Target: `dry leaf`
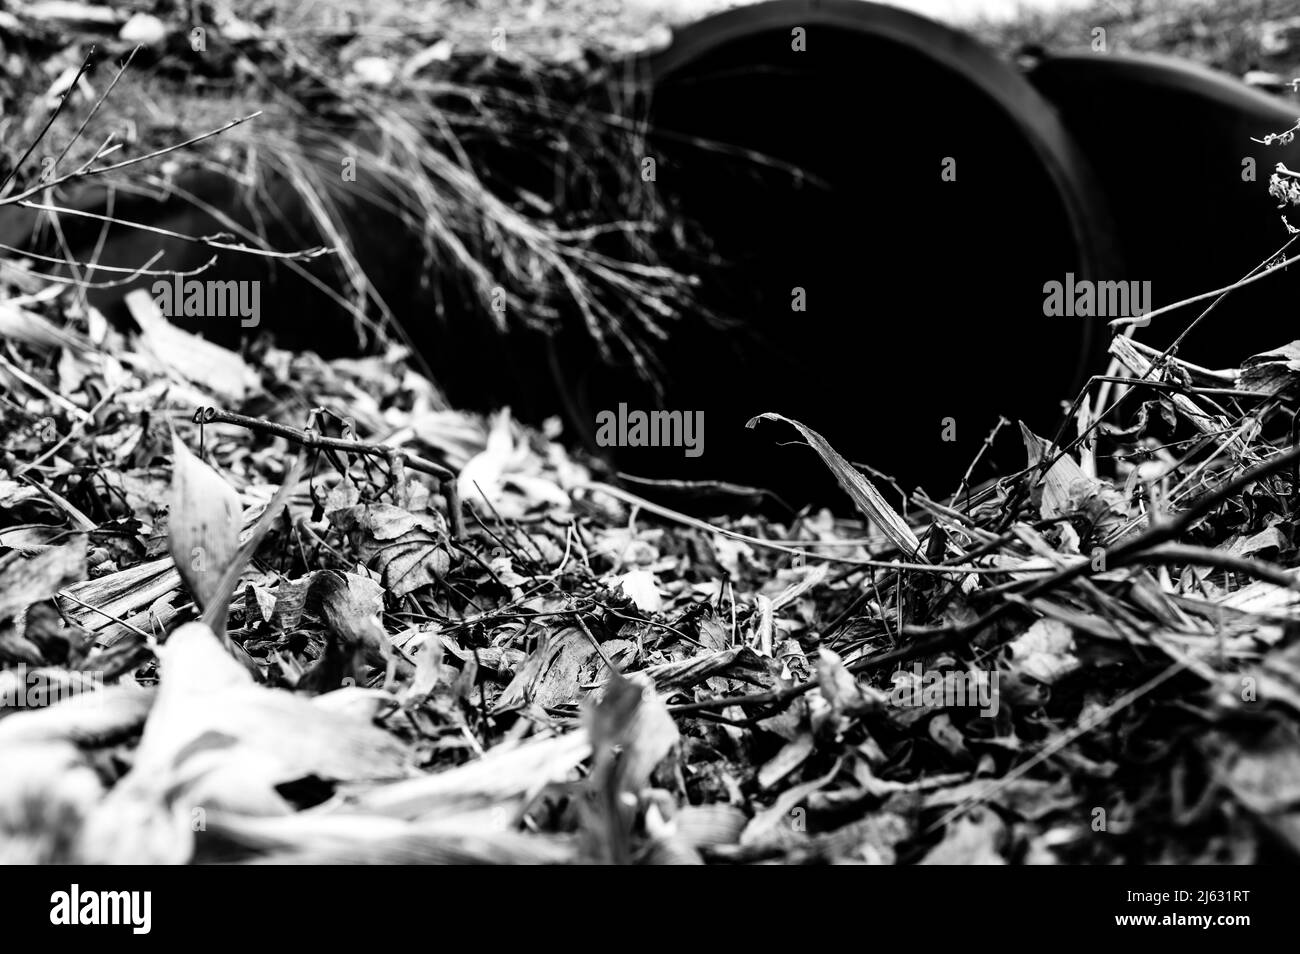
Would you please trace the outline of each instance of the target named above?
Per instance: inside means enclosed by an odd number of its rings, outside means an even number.
[[[600,702],[588,710],[586,721],[594,756],[590,785],[594,797],[584,804],[589,821],[586,832],[589,840],[589,851],[593,856],[621,864],[631,862],[630,843],[640,801],[639,794],[646,786],[655,767],[672,749],[679,737],[675,724],[654,690],[653,682],[641,673],[628,678],[616,675],[611,679]],[[669,847],[673,840],[670,836],[659,840]]]
[[[621,587],[623,592],[641,612],[652,613],[662,612],[663,599],[659,591],[658,583],[653,571],[638,569],[616,576],[611,582],[611,588]]]
[[[548,635],[528,657],[511,682],[501,694],[493,711],[502,712],[530,702],[545,709],[576,702],[581,694],[581,674],[592,666],[594,660],[599,660],[599,653],[588,636],[580,628],[570,626]]]
[[[330,631],[339,637],[346,649],[363,651],[368,662],[381,666],[390,654],[390,645],[382,623],[384,588],[377,582],[362,575],[332,571],[321,571],[315,575],[311,588],[311,598],[319,600],[323,618]]]
[[[242,814],[283,813],[289,809],[275,788],[289,781],[311,777],[329,781],[356,781],[403,777],[407,773],[405,752],[392,736],[371,724],[294,693],[257,686],[247,671],[227,653],[211,630],[198,622],[174,631],[163,650],[160,689],[137,750],[134,765],[87,821],[86,860],[111,863],[182,863],[192,858],[196,825],[210,811],[222,810]]]
[[[242,513],[238,494],[217,472],[193,455],[179,438],[173,438],[174,463],[169,525],[169,547],[175,566],[201,608],[206,609],[220,588],[221,578],[238,553]]]
[[[930,562],[919,552],[921,544],[904,519],[888,504],[869,479],[850,464],[817,432],[796,421],[775,413],[768,412],[751,419],[746,425],[752,429],[760,419],[783,421],[795,427],[818,453],[861,513],[888,538],[906,557],[922,562]]]
[[[152,354],[162,368],[173,370],[188,381],[201,386],[231,402],[240,402],[245,398],[257,376],[238,354],[172,325],[162,313],[158,304],[147,289],[136,289],[126,294],[123,299],[143,333],[142,348]]]
[[[586,732],[571,732],[561,736],[535,737],[516,745],[500,744],[483,757],[456,768],[420,777],[379,786],[350,798],[347,805],[348,812],[425,820],[462,818],[466,825],[504,827],[514,815],[521,802],[550,783],[567,779],[592,750]]]
[[[1271,394],[1276,394],[1292,390],[1300,383],[1300,341],[1294,341],[1276,349],[1252,356],[1243,362],[1238,383],[1242,389]]]
[[[1063,622],[1050,619],[1041,619],[1032,624],[1026,632],[1011,642],[1008,647],[1019,671],[1049,686],[1062,677],[1078,669],[1081,664],[1073,654],[1074,642],[1072,629]]]
[[[48,599],[70,584],[84,580],[86,573],[86,536],[75,533],[66,545],[46,548],[28,559],[15,552],[0,556],[0,622],[24,614],[33,603]]]

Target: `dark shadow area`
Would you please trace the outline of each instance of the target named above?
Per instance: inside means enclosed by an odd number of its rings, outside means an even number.
[[[1027,77],[1054,106],[1100,181],[1116,223],[1126,279],[1151,282],[1153,305],[1158,307],[1235,282],[1277,251],[1289,237],[1279,218],[1278,202],[1268,195],[1268,179],[1278,161],[1294,168],[1300,158],[1298,144],[1266,146],[1252,140],[1288,130],[1297,120],[1293,107],[1230,78],[1182,61],[1153,56],[1135,57],[1078,55],[1043,59]],[[1180,351],[1181,358],[1212,367],[1237,367],[1245,357],[1280,345],[1295,337],[1298,280],[1295,267],[1232,293],[1186,340]],[[1208,301],[1154,320],[1152,326],[1138,333],[1138,341],[1166,346],[1208,305]],[[1254,180],[1243,178],[1247,158],[1254,160]],[[1300,224],[1300,215],[1291,214],[1292,224]],[[1300,252],[1299,242],[1287,254]]]
[[[988,83],[1020,96],[1020,81],[1001,64],[963,45],[944,29],[894,11],[863,12],[856,25],[811,23],[793,3],[788,16],[771,25],[743,26],[727,38],[683,36],[672,51],[673,65],[653,87],[651,153],[659,158],[657,187],[673,209],[713,240],[718,262],[703,275],[703,300],[738,323],[726,332],[686,328],[670,343],[672,377],[666,407],[707,409],[707,452],[693,461],[659,450],[635,449],[617,457],[631,471],[764,482],[794,496],[820,497],[831,487],[812,451],[775,445],[795,437],[793,430],[770,424],[745,432],[746,419],[765,410],[790,415],[821,431],[844,455],[940,493],[951,491],[1001,413],[1046,430],[1055,423],[1056,401],[1073,397],[1089,345],[1089,319],[1043,316],[1043,283],[1072,272],[1081,277],[1098,268],[1104,207],[1090,196],[1092,219],[1071,221],[1071,206],[1087,189],[1080,170],[1072,181],[1067,144],[1053,141],[1051,112],[1026,88],[1017,115],[987,92]],[[999,440],[1002,466],[1024,465],[1018,434],[1013,427]],[[902,43],[875,26],[879,16],[917,30]],[[943,64],[923,46],[937,37],[957,45]],[[792,50],[791,28],[807,25],[807,50]],[[955,182],[941,176],[947,157],[955,161]],[[944,441],[945,419],[953,419],[956,441]],[[797,289],[804,289],[806,311],[793,309]],[[627,389],[604,390],[605,407]]]

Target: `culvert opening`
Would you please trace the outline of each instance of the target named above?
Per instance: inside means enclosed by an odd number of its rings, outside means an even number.
[[[1044,316],[1044,282],[1098,276],[1106,263],[1104,209],[1046,105],[1007,67],[956,34],[928,21],[867,4],[774,3],[721,15],[687,30],[652,64],[649,152],[656,158],[656,189],[667,204],[711,239],[716,260],[702,276],[704,302],[738,323],[723,333],[684,328],[672,344],[673,388],[667,400],[678,407],[709,406],[709,454],[671,466],[703,476],[751,473],[757,481],[797,459],[807,481],[819,480],[811,453],[774,447],[788,435],[745,433],[750,415],[777,410],[817,428],[849,457],[944,493],[954,484],[1001,413],[1047,428],[1057,408],[1051,399],[1073,397],[1088,350],[1101,340],[1092,318]],[[1013,428],[1004,444],[1013,462],[1022,454]]]
[[[1156,308],[1235,283],[1278,252],[1290,237],[1279,215],[1284,212],[1297,225],[1295,209],[1269,194],[1268,179],[1279,161],[1292,169],[1300,162],[1300,143],[1267,145],[1262,140],[1294,126],[1295,107],[1251,88],[1229,76],[1169,57],[1069,55],[1046,58],[1027,74],[1029,81],[1054,106],[1110,201],[1127,281],[1149,282]],[[1300,280],[1292,269],[1232,292],[1179,346],[1179,357],[1212,367],[1235,366],[1254,353],[1279,346],[1289,339]],[[1138,341],[1165,348],[1211,303],[1207,300],[1157,319],[1136,334]],[[1285,255],[1297,254],[1293,244]]]

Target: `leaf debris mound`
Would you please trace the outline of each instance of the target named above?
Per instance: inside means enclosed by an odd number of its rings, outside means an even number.
[[[1134,402],[1133,426],[1100,428],[1094,446],[1116,450],[1124,480],[1092,477],[1074,454],[1026,431],[1029,467],[939,502],[918,493],[906,510],[876,491],[854,518],[823,511],[697,519],[637,497],[505,411],[486,418],[439,408],[431,385],[396,356],[331,362],[273,351],[243,416],[194,408],[206,384],[137,360],[127,339],[81,350],[56,301],[31,304],[10,296],[5,312],[61,336],[26,335],[0,361],[6,383],[0,464],[0,827],[6,860],[144,862],[225,860],[571,862],[954,862],[1255,861],[1296,850],[1300,685],[1295,528],[1296,452],[1264,437],[1295,402],[1294,346],[1254,360],[1241,374],[1270,382],[1270,396],[1228,402],[1156,388]],[[1175,445],[1190,403],[1228,423]],[[405,465],[432,457],[455,477],[449,481]],[[284,435],[242,421],[302,422]],[[826,467],[851,467],[821,441]]]

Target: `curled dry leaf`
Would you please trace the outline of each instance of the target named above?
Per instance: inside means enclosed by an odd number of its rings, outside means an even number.
[[[1041,619],[1032,624],[1026,632],[1009,644],[1009,649],[1019,671],[1046,685],[1050,685],[1079,667],[1080,663],[1073,653],[1074,645],[1073,632],[1069,626],[1057,620]]]
[[[443,662],[445,650],[440,627],[436,625],[409,642],[413,649],[419,649],[416,653],[416,672],[407,693],[408,700],[413,701],[425,699],[433,693],[443,676],[444,667]]]
[[[587,732],[571,732],[563,735],[534,737],[514,745],[504,743],[489,751],[484,757],[449,770],[422,777],[381,785],[351,796],[339,812],[427,820],[460,818],[466,826],[506,828],[523,802],[548,784],[569,779],[578,765],[592,752]]]
[[[615,674],[608,684],[600,701],[588,710],[586,723],[595,757],[590,782],[593,798],[585,804],[592,821],[587,830],[593,855],[617,863],[627,863],[630,859],[629,847],[641,790],[646,787],[655,766],[666,757],[679,738],[678,730],[647,676],[636,674],[628,678]],[[671,850],[672,838],[660,839],[661,844],[670,848],[669,855],[681,854]]]
[[[141,329],[142,353],[151,354],[163,368],[230,401],[241,401],[256,381],[256,375],[239,354],[180,328],[168,321],[148,290],[136,289],[124,295],[124,301]]]
[[[546,636],[529,656],[498,699],[494,712],[503,712],[530,703],[546,708],[577,702],[582,693],[583,673],[604,670],[604,664],[599,651],[585,631],[575,626],[568,626]],[[607,655],[628,645],[624,640],[609,640],[601,645]]]
[[[919,540],[903,518],[890,506],[871,481],[839,454],[820,434],[799,422],[775,413],[768,412],[757,416],[746,423],[751,429],[762,419],[786,422],[796,428],[817,452],[859,511],[893,543],[908,558],[928,562],[920,552]]]
[[[0,338],[45,350],[64,348],[71,354],[82,355],[92,350],[92,343],[82,335],[56,326],[39,314],[16,306],[9,302],[0,302]]]
[[[541,501],[562,510],[569,506],[568,495],[551,476],[542,474],[544,460],[530,448],[526,435],[520,433],[506,409],[494,416],[486,447],[466,463],[458,478],[459,493],[464,501],[479,501],[507,518],[518,518]]]
[[[238,555],[241,508],[238,494],[217,472],[193,455],[179,438],[173,437],[174,464],[169,525],[169,548],[177,570],[200,606],[206,610],[219,591],[223,573]]]
[[[359,574],[322,571],[315,574],[311,587],[311,598],[318,598],[323,617],[329,630],[339,637],[346,649],[360,652],[373,664],[381,664],[389,655],[390,645],[382,623],[384,588],[377,582]]]
[[[623,592],[637,608],[646,613],[657,613],[662,611],[663,602],[654,573],[648,570],[638,569],[619,575],[611,581],[611,587],[621,587]]]
[[[885,707],[887,700],[880,692],[861,685],[853,674],[848,671],[840,657],[833,651],[824,647],[819,650],[815,663],[816,674],[821,694],[831,708],[832,713],[838,718],[870,711],[880,711]]]
[[[430,512],[413,513],[388,504],[367,504],[341,508],[328,514],[333,525],[353,534],[361,561],[378,573],[394,596],[400,597],[433,583],[446,576],[450,563],[445,522],[441,514]]]
[[[653,770],[679,740],[679,731],[648,677],[639,673],[625,678],[616,674],[607,685],[602,698],[589,712],[586,720],[593,749],[597,751],[597,765],[610,758],[614,749],[619,751],[616,768],[611,761],[609,781],[621,792],[636,792],[647,785]]]
[[[1300,341],[1294,341],[1275,349],[1252,356],[1242,363],[1239,382],[1243,389],[1265,393],[1278,394],[1295,390],[1300,384]]]
[[[208,627],[192,622],[174,632],[163,649],[160,689],[137,750],[134,765],[88,820],[85,842],[86,860],[113,863],[179,863],[189,860],[194,848],[194,832],[209,811],[220,810],[252,815],[284,813],[289,809],[274,789],[284,783],[310,777],[328,781],[371,781],[404,777],[407,773],[407,753],[393,737],[365,720],[300,695],[259,686],[239,663],[232,659]]]
[[[1045,519],[1070,514],[1071,488],[1078,482],[1088,482],[1089,480],[1077,463],[1069,454],[1060,454],[1049,467],[1042,481],[1040,513]],[[1036,467],[1052,447],[1050,442],[1034,434],[1022,422],[1020,426],[1027,453],[1029,467]]]
[[[1042,479],[1040,513],[1045,518],[1078,515],[1092,527],[1095,539],[1106,539],[1112,531],[1120,528],[1126,521],[1124,497],[1106,481],[1089,477],[1069,454],[1060,454],[1057,448],[1051,452],[1055,459]],[[1030,468],[1038,465],[1052,447],[1050,442],[1036,435],[1021,422],[1021,431]]]

